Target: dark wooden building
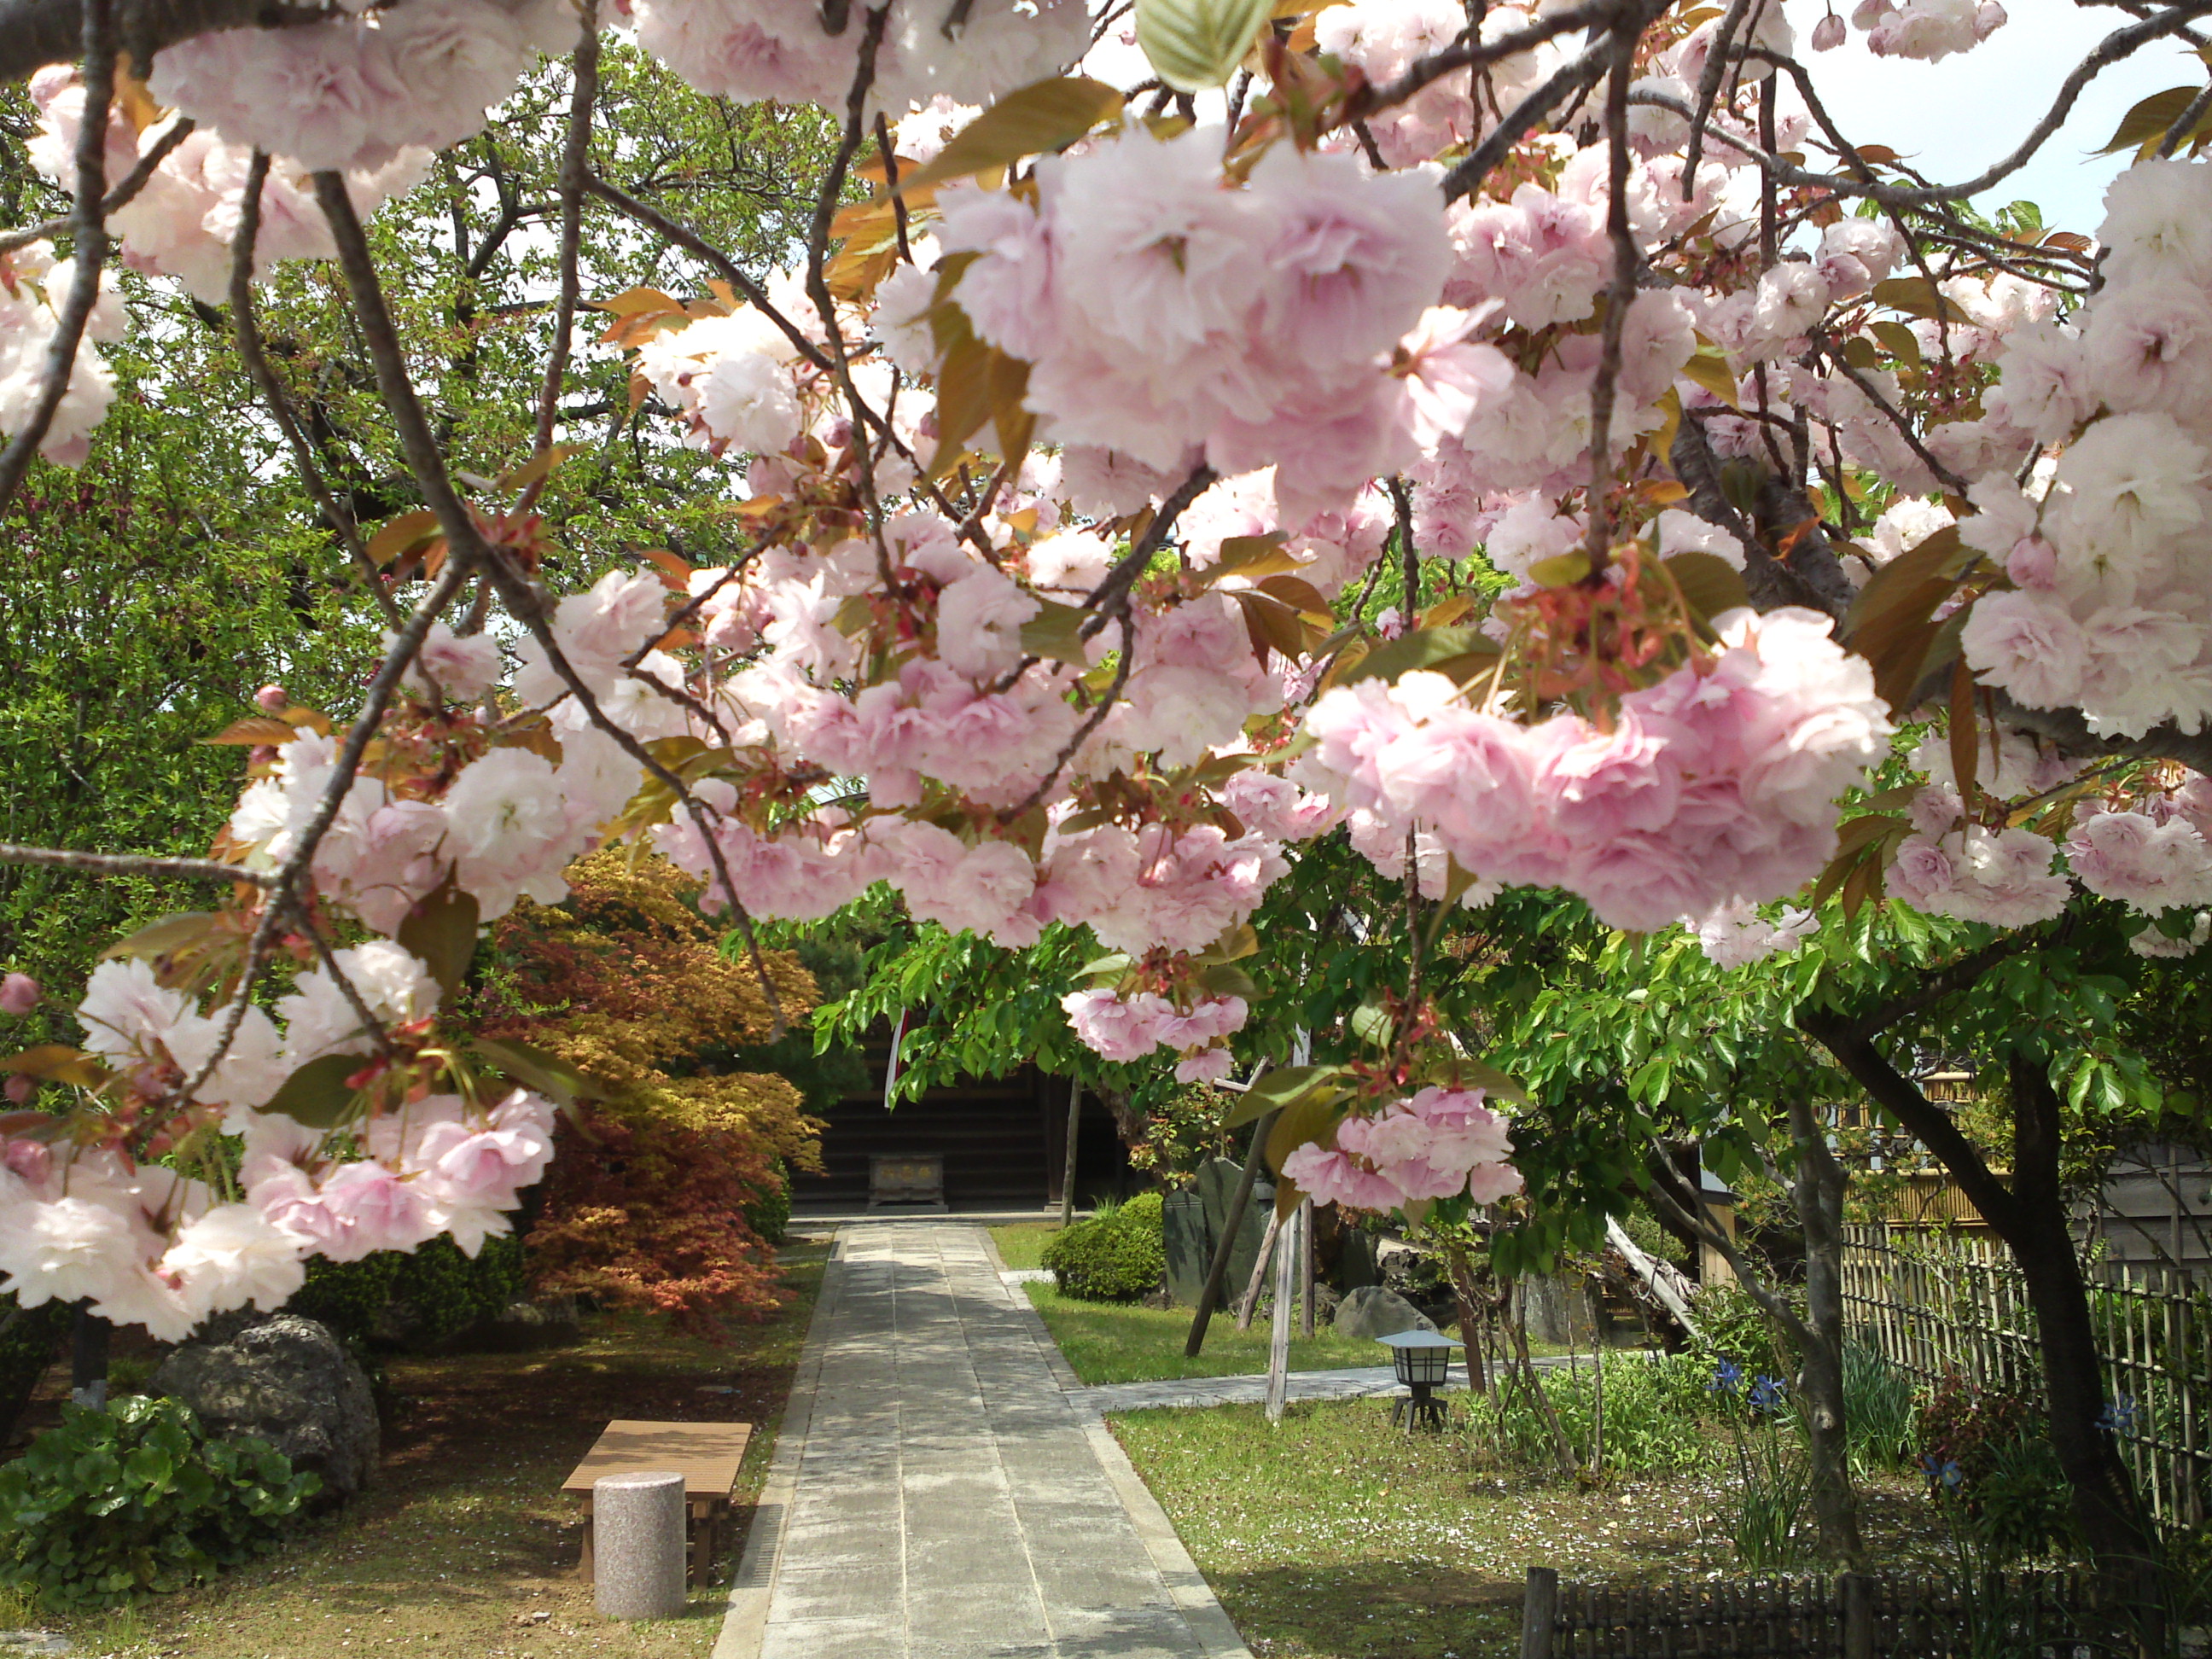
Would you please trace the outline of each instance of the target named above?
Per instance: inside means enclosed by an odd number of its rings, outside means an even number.
[[[857,1211],[868,1206],[872,1158],[942,1157],[946,1207],[955,1211],[1041,1209],[1061,1201],[1069,1083],[1029,1065],[1001,1079],[961,1080],[886,1110],[881,1092],[890,1048],[885,1031],[869,1042],[866,1054],[873,1092],[845,1098],[828,1112],[822,1145],[823,1174],[794,1176],[792,1195],[796,1209],[817,1212]],[[1130,1183],[1127,1154],[1104,1103],[1093,1097],[1085,1100],[1079,1125],[1076,1188],[1080,1202],[1121,1194]]]

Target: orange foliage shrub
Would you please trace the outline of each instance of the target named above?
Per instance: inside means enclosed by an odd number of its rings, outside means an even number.
[[[718,948],[720,929],[691,906],[698,884],[662,860],[610,850],[583,859],[568,872],[572,896],[558,908],[524,902],[490,928],[490,960],[472,997],[471,1023],[483,1036],[522,1039],[556,1055],[605,1090],[561,1123],[556,1156],[525,1239],[533,1286],[544,1293],[588,1293],[611,1304],[662,1310],[708,1335],[723,1317],[757,1316],[777,1305],[773,1254],[744,1212],[782,1189],[785,1167],[818,1168],[819,1121],[805,1115],[799,1091],[775,1074],[726,1070],[732,1051],[770,1040],[775,1018],[750,959],[726,960]],[[813,979],[787,953],[768,952],[764,962],[786,1022],[802,1018],[817,1000]]]

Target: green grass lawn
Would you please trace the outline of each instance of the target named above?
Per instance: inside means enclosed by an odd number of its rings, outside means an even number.
[[[1218,1314],[1211,1322],[1201,1354],[1193,1360],[1182,1352],[1193,1316],[1190,1309],[1081,1302],[1065,1297],[1048,1282],[1024,1285],[1067,1362],[1086,1384],[1237,1375],[1264,1371],[1267,1367],[1269,1330],[1266,1318],[1256,1319],[1250,1331],[1237,1332],[1232,1312]],[[1296,1371],[1388,1364],[1388,1352],[1376,1342],[1346,1340],[1324,1323],[1310,1341],[1292,1334],[1289,1365]]]
[[[1045,1245],[1060,1230],[1056,1223],[1018,1223],[992,1226],[988,1230],[1007,1269],[1037,1269],[1042,1267],[1041,1256]]]
[[[1193,1310],[1085,1302],[1063,1297],[1050,1283],[1031,1283],[1025,1287],[1069,1364],[1086,1384],[1253,1374],[1267,1370],[1270,1336],[1266,1317],[1256,1318],[1250,1331],[1237,1331],[1232,1310],[1214,1316],[1200,1357],[1190,1360],[1182,1354]],[[1323,1323],[1310,1341],[1293,1334],[1290,1348],[1291,1370],[1304,1370],[1388,1364],[1388,1350],[1370,1340],[1346,1340]],[[1054,1223],[1020,1223],[990,1227],[989,1233],[1007,1269],[1039,1268],[1042,1249],[1059,1230]],[[1532,1352],[1540,1356],[1565,1351],[1540,1343],[1531,1343]]]
[[[1485,1467],[1460,1431],[1413,1436],[1390,1429],[1387,1401],[1292,1403],[1282,1425],[1271,1428],[1259,1406],[1137,1412],[1113,1416],[1109,1425],[1258,1659],[1515,1659],[1526,1569],[1544,1565],[1579,1583],[1631,1583],[1693,1577],[1733,1570],[1733,1553],[1717,1518],[1725,1497],[1721,1449],[1709,1474],[1669,1479],[1620,1479],[1590,1490]],[[1943,1556],[1927,1502],[1909,1477],[1898,1474],[1863,1491],[1867,1540],[1883,1565],[1937,1565]]]

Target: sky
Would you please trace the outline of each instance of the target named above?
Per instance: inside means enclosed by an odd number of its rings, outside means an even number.
[[[2014,149],[2047,111],[2064,76],[2108,33],[2135,20],[2111,7],[2077,6],[2069,0],[2013,0],[2009,21],[1974,51],[1934,64],[1872,57],[1855,29],[1844,46],[1824,54],[1807,50],[1804,39],[1827,8],[1823,0],[1786,0],[1786,14],[1798,32],[1800,52],[1824,103],[1852,141],[1884,143],[1939,182],[1971,177]],[[2159,41],[2104,71],[2086,88],[2068,120],[2027,167],[1994,188],[1980,204],[1986,210],[2021,198],[2038,202],[2047,226],[2094,234],[2100,218],[2102,190],[2127,157],[2095,155],[2133,103],[2168,87],[2204,84],[2205,70],[2182,45]]]

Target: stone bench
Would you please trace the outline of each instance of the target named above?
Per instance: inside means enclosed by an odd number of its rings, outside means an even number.
[[[750,1424],[618,1420],[611,1421],[562,1486],[562,1493],[582,1499],[584,1525],[580,1567],[586,1583],[593,1578],[592,1488],[603,1475],[675,1469],[684,1476],[690,1534],[690,1583],[696,1588],[705,1584],[720,1546],[721,1528],[730,1512],[732,1493],[752,1430]]]

